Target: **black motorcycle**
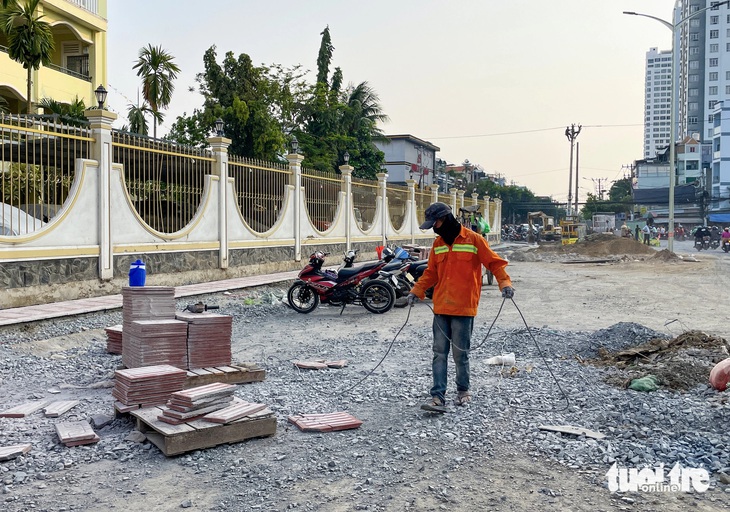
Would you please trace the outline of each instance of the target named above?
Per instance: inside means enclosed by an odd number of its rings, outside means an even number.
[[[700,237],[695,237],[694,248],[699,251],[703,250],[709,250],[711,246],[710,235],[705,235]]]

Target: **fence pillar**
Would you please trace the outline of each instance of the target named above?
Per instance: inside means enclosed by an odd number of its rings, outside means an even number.
[[[450,193],[451,197],[451,203],[453,213],[458,211],[457,204],[457,189],[452,189]]]
[[[342,191],[345,195],[345,211],[346,215],[345,220],[346,246],[347,251],[351,250],[352,232],[352,218],[354,214],[354,207],[352,193],[352,172],[355,168],[346,163],[345,165],[338,166],[342,177]]]
[[[94,109],[83,112],[90,122],[91,135],[96,140],[91,146],[91,158],[98,162],[98,209],[97,213],[99,220],[99,260],[98,269],[100,280],[111,280],[113,276],[113,234],[111,230],[111,190],[110,180],[112,160],[112,124],[118,116],[111,112],[100,109]]]
[[[382,245],[387,246],[387,228],[389,220],[387,210],[387,189],[386,191],[388,173],[377,173],[378,183],[378,200],[380,201],[382,230]]]
[[[301,220],[302,198],[302,189],[301,166],[304,156],[296,153],[293,153],[286,156],[289,163],[291,174],[291,184],[294,189],[293,205],[294,209],[294,231],[293,235],[294,239],[295,261],[301,261]]]
[[[464,201],[465,191],[463,190],[459,190],[456,192],[457,196],[457,206],[454,210],[458,212],[459,208],[463,208],[464,206]]]
[[[218,206],[219,254],[219,268],[223,269],[227,269],[229,265],[228,222],[227,192],[228,188],[228,148],[233,140],[223,137],[218,136],[208,138],[207,141],[211,147],[215,161],[213,165],[213,175],[219,177],[218,200]]]
[[[430,186],[432,194],[432,203],[439,202],[439,185],[435,184],[430,185]]]
[[[471,195],[473,202],[472,204],[474,205],[478,205],[478,200],[479,194],[475,192],[474,191]]]
[[[410,208],[409,212],[410,224],[409,229],[411,236],[411,244],[415,244],[415,235],[419,226],[417,215],[417,209],[415,195],[415,187],[416,181],[412,179],[406,179],[405,181],[408,188],[408,199],[407,203]]]
[[[495,207],[495,212],[492,227],[493,231],[500,233],[502,228],[501,223],[501,208],[502,200],[498,198],[494,198]]]

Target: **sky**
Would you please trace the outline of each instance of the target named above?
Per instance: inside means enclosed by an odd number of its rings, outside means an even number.
[[[623,177],[634,160],[643,158],[643,124],[645,53],[652,47],[671,49],[671,31],[655,20],[621,14],[632,10],[671,21],[674,0],[377,0],[362,1],[338,0],[222,0],[206,3],[183,0],[108,0],[108,107],[125,117],[128,102],[136,102],[140,81],[132,68],[143,45],[159,45],[173,55],[181,70],[166,118],[158,133],[165,134],[176,117],[203,105],[200,93],[188,91],[202,67],[203,52],[215,44],[220,60],[227,51],[249,54],[254,64],[303,65],[313,82],[322,29],[329,26],[334,49],[332,67],[341,66],[346,84],[368,81],[378,94],[384,111],[391,119],[380,128],[387,134],[410,134],[439,146],[437,157],[458,165],[466,159],[538,194],[565,202],[569,186],[570,143],[564,133],[567,126],[580,124],[583,128],[576,139],[579,149],[579,198],[583,202],[586,193],[609,188],[612,181]]]

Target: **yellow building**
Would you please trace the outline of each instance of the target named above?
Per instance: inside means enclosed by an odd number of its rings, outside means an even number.
[[[107,19],[107,0],[41,0],[37,11],[44,16],[43,20],[51,25],[55,46],[52,64],[33,71],[31,96],[34,104],[45,98],[50,98],[62,103],[70,103],[77,97],[83,100],[87,107],[96,105],[94,91],[99,84],[107,84]],[[27,88],[27,72],[21,64],[10,59],[7,52],[7,37],[0,31],[0,95],[8,102],[11,113],[21,113],[25,111]]]

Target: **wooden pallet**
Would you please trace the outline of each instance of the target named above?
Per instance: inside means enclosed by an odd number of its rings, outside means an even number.
[[[236,421],[228,424],[218,424],[203,420],[195,420],[179,425],[168,424],[157,419],[162,412],[161,407],[149,407],[130,411],[137,421],[137,429],[146,436],[148,440],[160,449],[166,456],[170,456],[201,449],[213,447],[222,444],[239,442],[250,438],[271,436],[275,434],[276,428],[276,419],[272,411],[268,408]]]
[[[265,380],[265,371],[254,363],[239,363],[230,365],[188,370],[188,377],[184,385],[184,389],[215,383],[240,384],[254,382],[260,382]]]

